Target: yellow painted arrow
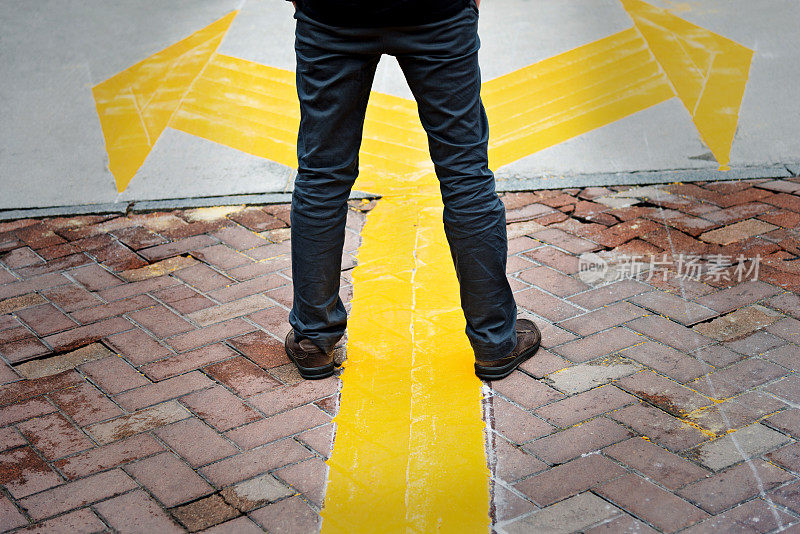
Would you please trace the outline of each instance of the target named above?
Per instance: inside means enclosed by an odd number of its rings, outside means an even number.
[[[473,354],[464,333],[465,322],[459,305],[458,284],[441,224],[443,207],[414,102],[374,92],[368,107],[357,188],[384,195],[364,226],[354,278],[354,295],[348,330],[348,362],[342,377],[343,387],[323,516],[325,532],[487,532],[489,488],[480,400],[482,387],[472,371]],[[485,83],[482,92],[491,124],[490,158],[493,169],[675,97],[684,103],[700,133],[723,168],[727,165],[753,51],[638,0],[621,0],[634,22],[634,27]],[[120,191],[124,190],[166,126],[292,167],[296,166],[295,146],[299,117],[293,73],[215,52],[233,19],[234,13],[93,88],[113,173]]]
[[[639,0],[621,0],[636,26],[487,82],[482,89],[491,129],[490,156],[493,169],[678,96],[689,112],[701,136],[723,169],[728,168],[730,153],[753,52],[746,47]],[[299,119],[293,73],[214,52],[234,19],[235,11],[176,44],[97,85],[93,90],[109,157],[109,165],[120,192],[125,189],[167,126],[292,167],[296,166],[295,143]],[[373,167],[385,169],[387,163],[404,175],[429,168],[425,138],[418,126],[414,102],[373,92],[369,108],[387,112],[369,113],[361,165],[367,177]],[[404,126],[396,127],[397,117]]]

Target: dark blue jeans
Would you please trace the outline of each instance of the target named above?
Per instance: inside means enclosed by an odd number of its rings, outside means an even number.
[[[466,333],[478,359],[489,360],[506,357],[516,345],[516,306],[506,275],[507,239],[504,208],[495,191],[494,175],[487,166],[488,121],[480,98],[481,81],[478,60],[477,8],[471,3],[455,16],[440,22],[410,27],[378,28],[337,28],[318,23],[297,11],[296,33],[297,85],[301,114],[298,142],[298,171],[294,186],[291,214],[291,245],[294,300],[289,320],[298,338],[307,338],[327,352],[344,334],[348,314],[338,294],[348,197],[358,173],[358,159],[366,107],[376,68],[382,54],[395,55],[417,102],[421,122],[426,132],[444,204],[443,222],[460,286],[461,305],[466,319]]]

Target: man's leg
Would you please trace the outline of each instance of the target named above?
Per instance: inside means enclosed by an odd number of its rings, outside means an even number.
[[[440,24],[421,26],[410,30],[396,39],[397,58],[418,104],[421,121],[428,135],[430,151],[440,183],[444,207],[443,221],[460,285],[461,302],[467,323],[466,333],[479,360],[495,360],[508,356],[516,344],[516,305],[506,276],[507,242],[504,206],[496,194],[493,173],[489,170],[487,153],[488,123],[480,97],[480,75],[478,59],[477,11],[467,6],[461,14]]]
[[[368,97],[380,55],[365,49],[365,42],[353,41],[298,15],[296,34],[297,84],[301,115],[298,137],[298,172],[295,180],[291,211],[291,248],[294,297],[289,319],[297,339],[308,339],[325,352],[330,352],[344,333],[346,325],[346,311],[339,295],[342,251],[344,242],[348,196],[358,173],[358,155]]]

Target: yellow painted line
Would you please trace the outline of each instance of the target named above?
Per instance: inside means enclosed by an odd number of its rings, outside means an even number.
[[[474,357],[466,338],[457,282],[442,225],[441,198],[414,101],[373,92],[365,123],[357,188],[382,194],[384,198],[368,216],[354,274],[354,292],[340,411],[336,417],[337,435],[330,465],[323,526],[325,532],[486,532],[489,528],[489,495],[480,398],[482,388],[471,367]],[[752,51],[638,0],[622,0],[634,21],[634,27],[485,83],[482,91],[491,127],[490,158],[493,169],[678,96],[721,165],[727,165]],[[216,53],[235,12],[93,88],[112,170],[121,192],[130,182],[166,126],[292,167],[296,166],[296,131],[300,119],[292,72]]]
[[[335,419],[337,433],[330,468],[322,532],[484,532],[488,530],[488,471],[484,454],[484,427],[480,406],[481,385],[472,368],[474,356],[464,333],[465,324],[458,298],[458,286],[442,227],[442,205],[435,177],[429,172],[404,194],[396,193],[384,198],[370,214],[363,230],[358,265],[353,273],[355,289],[350,319],[347,368],[342,375],[343,385],[340,411]]]

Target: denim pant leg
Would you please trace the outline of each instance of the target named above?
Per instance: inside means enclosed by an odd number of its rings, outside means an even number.
[[[429,147],[439,181],[444,205],[443,222],[460,286],[461,303],[466,320],[466,333],[478,359],[489,360],[501,358],[509,354],[516,345],[516,306],[506,274],[507,238],[504,206],[496,194],[494,176],[488,166],[488,122],[480,97],[481,84],[478,57],[477,13],[473,7],[467,7],[459,16],[442,25],[428,25],[421,27],[425,31],[413,32],[405,50],[401,45],[397,58],[417,102],[421,121],[428,135]]]
[[[359,52],[357,44],[352,54],[348,49],[349,43],[338,38],[323,26],[298,18],[296,29],[297,86],[301,115],[298,137],[298,171],[294,186],[291,210],[291,251],[294,294],[289,321],[299,339],[308,338],[324,351],[330,351],[345,332],[347,315],[339,294],[342,251],[344,243],[348,196],[358,173],[358,158],[367,103],[379,56],[373,53]]]

